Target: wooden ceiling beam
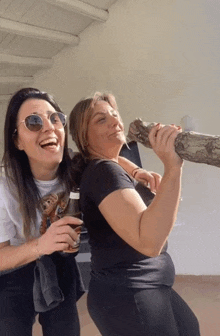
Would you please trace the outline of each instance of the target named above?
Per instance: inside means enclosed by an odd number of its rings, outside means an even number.
[[[0,77],[0,84],[6,84],[4,85],[11,84],[28,84],[32,82],[33,81],[33,77],[31,76],[24,76],[26,77],[18,76],[7,76],[3,77],[4,76]]]
[[[12,95],[0,95],[0,103],[8,102]]]
[[[42,39],[66,44],[71,45],[78,45],[79,41],[79,37],[71,34],[65,33],[58,31],[47,29],[23,23],[10,20],[1,18],[0,21],[0,30],[5,31],[9,33],[13,33],[17,35],[26,36],[26,37]]]
[[[91,5],[90,5],[78,0],[43,0],[49,3],[58,7],[60,7],[69,11],[76,12],[89,17],[95,20],[103,22],[107,21],[109,15],[108,11],[100,9]]]
[[[31,66],[35,66],[44,68],[48,68],[52,66],[53,64],[53,60],[51,59],[42,58],[26,57],[17,56],[5,54],[0,54],[0,64],[2,63],[7,64],[18,65]]]

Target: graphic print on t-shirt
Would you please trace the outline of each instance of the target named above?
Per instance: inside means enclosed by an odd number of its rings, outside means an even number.
[[[51,224],[52,223],[63,217],[63,215],[67,206],[69,199],[69,197],[65,192],[61,192],[56,194],[54,193],[49,194],[44,196],[41,201],[42,207],[43,207],[42,220],[40,228],[40,233],[43,234],[45,233],[47,229]]]

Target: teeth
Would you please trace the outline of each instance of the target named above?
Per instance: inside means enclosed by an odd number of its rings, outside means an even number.
[[[53,144],[57,145],[57,139],[53,138],[49,139],[47,139],[42,141],[40,144],[42,146],[49,145],[47,144],[51,144],[55,145]]]

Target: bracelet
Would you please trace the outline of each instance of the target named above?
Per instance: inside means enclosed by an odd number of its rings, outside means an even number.
[[[135,176],[140,168],[141,169],[143,168],[137,167],[135,168],[134,168],[131,174],[134,179],[135,177]]]

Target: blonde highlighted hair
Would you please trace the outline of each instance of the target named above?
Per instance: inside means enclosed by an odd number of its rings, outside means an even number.
[[[75,142],[78,149],[84,158],[89,158],[89,153],[87,149],[88,144],[87,139],[87,135],[88,125],[95,105],[97,101],[106,101],[114,110],[118,110],[117,104],[114,95],[107,93],[103,93],[97,92],[91,97],[85,98],[78,102],[72,110],[70,114],[69,121],[69,127],[70,133],[74,142]]]

